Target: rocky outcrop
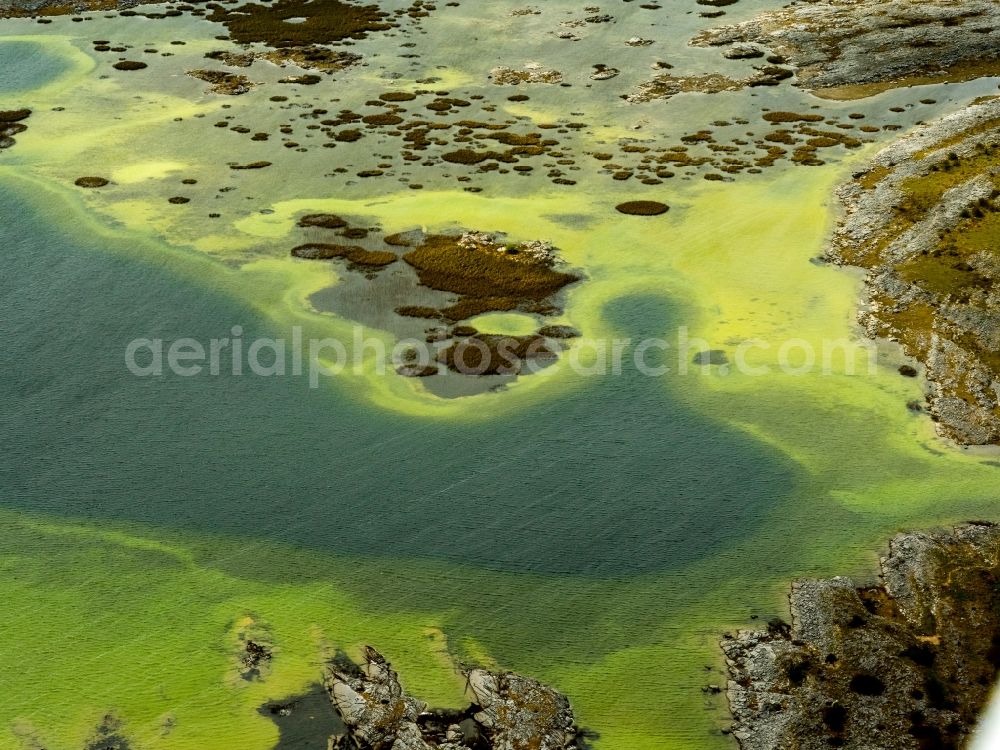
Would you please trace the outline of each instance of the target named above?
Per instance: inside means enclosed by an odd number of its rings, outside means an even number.
[[[750,87],[777,86],[782,82],[793,77],[794,72],[790,69],[776,65],[755,66],[754,74],[737,80],[718,73],[688,76],[675,76],[664,73],[640,84],[630,93],[622,97],[631,104],[669,99],[681,93],[696,93],[715,94],[727,91],[737,91]],[[749,57],[743,49],[736,51],[744,58]]]
[[[728,697],[734,720],[733,733],[744,750],[847,748],[859,750],[945,750],[962,746],[988,698],[1000,664],[1000,528],[992,524],[971,523],[949,531],[897,535],[881,563],[881,582],[865,587],[845,578],[796,581],[790,595],[792,625],[773,620],[766,631],[743,631],[722,641],[730,673]]]
[[[565,750],[579,747],[579,736],[567,697],[532,679],[508,672],[496,673],[476,668],[466,673],[469,689],[476,702],[464,711],[440,710],[429,711],[425,703],[406,694],[390,664],[373,648],[365,647],[365,663],[359,666],[340,656],[330,667],[324,684],[349,733],[331,739],[330,748],[358,748],[362,750],[468,750],[489,748],[493,750]]]
[[[870,336],[899,340],[908,354],[924,363],[930,387],[928,406],[941,434],[963,444],[992,444],[1000,442],[1000,288],[995,283],[1000,277],[1000,266],[994,253],[1000,230],[997,200],[1000,195],[1000,99],[992,97],[911,133],[877,154],[872,163],[838,191],[846,213],[835,233],[828,256],[833,262],[867,268],[868,304],[858,318]]]
[[[706,31],[694,38],[692,45],[727,47],[726,56],[732,57],[734,45],[743,50],[758,45],[788,61],[797,68],[799,85],[816,91],[863,84],[895,85],[920,79],[961,80],[1000,73],[1000,4],[988,0],[829,0],[792,4],[780,10],[764,13],[749,21]]]

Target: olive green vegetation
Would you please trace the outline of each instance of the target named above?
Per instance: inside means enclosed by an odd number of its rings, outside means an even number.
[[[311,260],[328,260],[338,258],[345,259],[356,265],[366,267],[382,267],[390,265],[398,260],[398,256],[390,252],[374,251],[367,250],[359,246],[355,246],[321,243],[311,243],[298,246],[292,249],[291,253],[294,257]]]
[[[409,305],[407,306],[401,306],[395,309],[396,314],[404,317],[408,317],[426,319],[442,319],[443,315],[442,311],[432,307],[426,306],[417,306]]]
[[[90,189],[103,187],[109,185],[109,180],[105,178],[97,176],[85,176],[77,179],[74,184],[79,187]]]
[[[411,101],[416,99],[416,95],[410,92],[398,91],[387,92],[380,95],[379,97],[382,101],[391,102],[398,102]]]
[[[188,75],[211,84],[211,90],[215,93],[226,95],[237,95],[245,93],[254,86],[246,76],[218,70],[201,69],[189,70]]]
[[[136,71],[145,69],[149,66],[144,62],[138,61],[123,60],[113,64],[113,68],[120,71]]]
[[[628,201],[615,206],[617,211],[626,215],[651,216],[661,215],[669,211],[669,207],[665,204],[653,201]]]
[[[392,27],[387,15],[375,5],[357,6],[334,0],[318,3],[301,0],[282,0],[270,5],[250,3],[232,8],[214,6],[213,13],[207,16],[208,20],[225,24],[233,41],[243,44],[262,43],[272,47],[292,47],[327,44],[348,39],[359,39],[374,31],[383,31]],[[288,23],[289,19],[306,19],[300,23]]]
[[[340,50],[335,50],[316,45],[308,45],[301,47],[284,47],[280,49],[269,51],[263,54],[264,58],[279,65],[287,63],[292,63],[300,67],[330,72],[342,70],[360,61],[361,56]]]
[[[815,114],[799,114],[791,112],[778,111],[763,113],[763,119],[773,124],[781,123],[802,122],[821,122],[825,119],[823,115]]]
[[[230,164],[230,169],[235,170],[252,170],[263,169],[272,166],[272,162],[266,161],[256,161],[243,164]]]
[[[338,216],[330,214],[311,214],[300,217],[297,223],[299,227],[312,227],[330,229],[338,229],[347,227],[348,223],[342,218]]]
[[[19,110],[0,111],[0,150],[10,148],[16,144],[14,136],[26,131],[27,127],[22,121],[28,118],[31,114],[31,110],[27,109],[17,109]]]
[[[880,167],[855,178],[863,189],[872,190],[888,179],[901,196],[887,225],[863,241],[840,248],[841,259],[873,271],[873,278],[891,278],[895,283],[875,283],[871,292],[874,304],[868,315],[878,334],[899,340],[909,354],[929,364],[931,353],[945,341],[951,349],[963,352],[961,360],[953,360],[956,355],[938,358],[932,377],[947,396],[963,400],[970,409],[996,413],[995,406],[985,397],[981,381],[1000,374],[1000,356],[990,336],[996,315],[995,288],[1000,233],[1000,122],[989,121],[938,142],[915,154],[914,161],[921,171],[913,176],[898,176],[893,167]],[[992,193],[969,202],[954,220],[933,230],[923,224],[932,217],[952,190],[984,177],[993,184]],[[919,226],[921,232],[936,231],[937,238],[928,245],[899,259],[889,252],[909,230]],[[979,436],[975,440],[992,442],[994,438]],[[963,364],[970,360],[977,363],[976,369]]]
[[[546,339],[541,335],[521,336],[506,336],[461,332],[455,328],[454,335],[464,337],[442,352],[439,358],[452,371],[468,375],[505,375],[520,373],[524,361],[532,359],[555,359],[555,354],[546,344]]]
[[[16,110],[0,111],[0,122],[5,123],[11,123],[20,121],[28,118],[33,112],[29,109],[24,108]]]
[[[403,256],[404,260],[415,269],[422,284],[433,289],[461,295],[458,303],[442,311],[445,316],[453,320],[462,320],[484,312],[507,311],[520,307],[541,311],[549,308],[548,300],[566,286],[580,280],[580,276],[555,270],[550,263],[535,259],[511,245],[504,253],[479,248],[469,249],[460,245],[460,237],[443,235],[429,235],[415,249]]]

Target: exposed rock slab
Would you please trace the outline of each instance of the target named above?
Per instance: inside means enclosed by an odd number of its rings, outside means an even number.
[[[1000,663],[1000,528],[992,524],[971,523],[949,531],[897,535],[881,565],[881,583],[864,587],[846,578],[796,581],[790,595],[792,625],[773,620],[767,631],[742,631],[722,642],[730,672],[728,696],[734,719],[733,733],[744,750],[845,748],[891,750],[961,748],[988,698]]]
[[[764,13],[749,21],[705,31],[692,40],[692,45],[727,47],[727,56],[732,57],[733,46],[759,45],[786,59],[797,69],[799,85],[818,91],[869,84],[891,85],[920,79],[961,80],[1000,73],[1000,4],[988,0],[829,0],[788,5],[780,10]],[[855,94],[874,93],[877,88]]]
[[[580,734],[575,726],[572,711],[566,697],[532,679],[508,672],[496,673],[480,669],[469,670],[465,675],[476,703],[463,711],[439,710],[429,711],[425,703],[407,694],[402,687],[397,674],[383,656],[371,647],[365,647],[365,663],[358,666],[341,657],[328,669],[325,684],[335,708],[349,730],[348,734],[330,739],[332,748],[412,750],[468,750],[488,748],[495,750],[566,750],[579,747]]]

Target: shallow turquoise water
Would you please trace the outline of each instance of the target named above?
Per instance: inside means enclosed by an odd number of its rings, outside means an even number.
[[[52,82],[68,71],[69,66],[65,59],[46,50],[42,44],[16,40],[0,40],[0,96],[30,91]]]

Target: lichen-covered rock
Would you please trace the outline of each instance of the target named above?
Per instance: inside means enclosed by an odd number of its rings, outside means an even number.
[[[882,584],[861,587],[847,578],[796,581],[790,596],[792,625],[774,620],[766,631],[742,631],[722,642],[730,673],[728,696],[734,720],[733,733],[744,750],[849,748],[853,750],[908,750],[960,748],[990,694],[1000,662],[996,652],[1000,637],[1000,528],[990,524],[971,523],[950,531],[902,534],[891,542],[888,556],[882,560]]]
[[[569,750],[580,746],[568,698],[532,679],[508,672],[495,673],[480,669],[467,672],[468,684],[476,703],[463,711],[428,710],[426,704],[406,694],[390,664],[372,647],[364,649],[365,663],[358,667],[342,656],[328,670],[325,685],[335,708],[348,728],[349,734],[331,738],[330,748],[356,748],[360,750],[504,750]]]
[[[336,671],[327,677],[326,685],[336,709],[357,740],[375,748],[390,747],[396,750],[421,750],[431,747],[423,739],[417,723],[418,716],[427,708],[425,704],[405,694],[395,672],[381,654],[370,647],[365,647],[365,663],[355,672]]]
[[[474,715],[476,720],[485,728],[495,750],[520,750],[527,747],[536,750],[560,750],[576,746],[577,735],[569,702],[566,697],[534,680],[512,673],[494,673],[479,669],[468,672],[469,685],[482,709]]]
[[[1000,98],[984,99],[957,113],[920,128],[880,152],[866,169],[838,191],[845,211],[827,255],[834,263],[865,267],[868,303],[859,315],[859,321],[869,335],[900,341],[907,353],[926,364],[930,412],[941,434],[963,444],[983,445],[1000,442],[1000,338],[1000,266],[996,260],[995,238],[1000,235]]]
[[[863,84],[888,84],[915,78],[966,79],[995,74],[1000,70],[1000,4],[987,0],[827,0],[823,2],[794,3],[780,10],[762,13],[748,22],[707,30],[693,39],[693,45],[727,47],[726,56],[733,57],[733,45],[759,45],[781,56],[798,69],[798,84],[811,89],[826,89]]]

